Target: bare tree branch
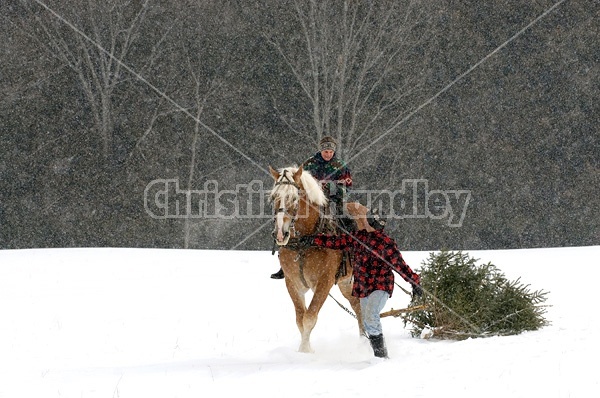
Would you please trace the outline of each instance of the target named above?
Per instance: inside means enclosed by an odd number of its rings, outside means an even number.
[[[331,0],[302,2],[294,0],[290,4],[290,13],[298,24],[301,33],[294,38],[286,37],[286,41],[276,39],[271,34],[269,41],[282,57],[305,94],[312,107],[313,134],[318,140],[325,131],[339,139],[343,157],[350,156],[357,148],[390,126],[404,110],[406,100],[418,87],[405,60],[405,54],[420,40],[413,32],[414,24],[421,23],[426,16],[418,13],[415,1],[371,3],[347,1],[340,2]]]

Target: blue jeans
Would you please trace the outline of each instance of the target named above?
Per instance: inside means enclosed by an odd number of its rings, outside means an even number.
[[[368,296],[364,298],[360,298],[360,302],[364,329],[368,336],[378,335],[382,334],[382,327],[380,317],[380,313],[389,298],[389,294],[387,292],[379,290],[375,290]]]

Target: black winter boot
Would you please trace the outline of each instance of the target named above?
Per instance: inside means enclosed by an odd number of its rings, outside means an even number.
[[[284,279],[284,273],[282,269],[280,268],[281,269],[277,272],[271,275],[271,278],[274,279]]]
[[[385,344],[384,338],[382,334],[378,335],[375,335],[369,336],[370,343],[373,349],[375,357],[385,358],[389,358]]]

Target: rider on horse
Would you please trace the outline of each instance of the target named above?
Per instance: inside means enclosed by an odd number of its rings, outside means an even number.
[[[302,164],[303,170],[310,172],[320,183],[326,196],[335,207],[332,212],[336,217],[337,223],[343,232],[350,232],[355,228],[354,221],[349,217],[344,214],[344,205],[347,194],[347,190],[352,186],[352,179],[351,172],[345,162],[336,156],[337,143],[333,137],[329,136],[324,136],[319,143],[319,151],[309,158]],[[279,271],[270,276],[274,279],[284,279],[284,274],[281,268]]]
[[[336,214],[340,216],[343,212],[343,204],[347,191],[352,185],[352,178],[350,170],[344,161],[338,158],[335,153],[337,146],[336,140],[329,136],[325,136],[320,142],[320,151],[316,153],[303,163],[303,169],[310,172],[322,185],[325,194],[336,206],[337,210]]]

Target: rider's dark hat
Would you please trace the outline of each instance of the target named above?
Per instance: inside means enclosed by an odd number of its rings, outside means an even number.
[[[331,150],[335,151],[337,146],[337,143],[333,137],[329,136],[325,136],[320,140],[319,145],[321,151],[326,150]]]

